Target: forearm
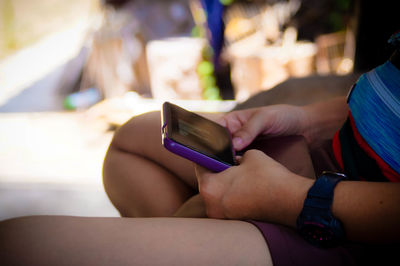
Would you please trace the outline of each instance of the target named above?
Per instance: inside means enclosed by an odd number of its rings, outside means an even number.
[[[332,139],[334,134],[341,126],[345,121],[349,110],[347,104],[345,97],[339,97],[330,100],[309,105],[303,107],[307,118],[304,122],[304,135],[310,143],[317,143],[324,140],[328,139]]]
[[[366,242],[381,242],[385,243],[395,242],[399,243],[400,235],[400,183],[347,181],[339,183],[335,190],[335,195],[332,210],[335,217],[342,221],[346,232],[347,238],[352,240]]]
[[[388,243],[399,242],[400,236],[400,183],[367,182],[361,181],[342,181],[336,186],[334,194],[334,200],[332,206],[333,215],[342,222],[346,233],[346,238],[353,241],[372,243]],[[275,201],[276,207],[272,210],[265,210],[269,214],[266,220],[285,224],[292,227],[296,227],[296,220],[301,210],[309,188],[313,185],[313,180],[297,176],[290,185],[282,189],[282,193],[277,194]]]

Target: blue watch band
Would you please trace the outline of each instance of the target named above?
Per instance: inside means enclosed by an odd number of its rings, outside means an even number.
[[[304,206],[297,220],[297,227],[300,234],[308,241],[312,244],[322,247],[328,247],[334,245],[344,238],[344,232],[343,227],[340,221],[334,217],[331,211],[331,207],[334,193],[334,189],[338,182],[348,177],[344,174],[329,172],[324,172],[315,182],[308,192],[307,197],[304,202]]]
[[[304,203],[304,206],[321,209],[328,209],[330,210],[333,199],[334,191],[335,186],[336,187],[337,183],[346,178],[346,175],[338,173],[324,172],[315,182],[313,186],[309,189],[307,197]]]

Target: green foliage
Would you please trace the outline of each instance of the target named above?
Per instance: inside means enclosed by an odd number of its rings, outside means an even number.
[[[193,27],[191,32],[191,36],[193,37],[202,38],[205,36],[205,31],[203,27],[197,25]]]
[[[216,80],[214,76],[212,75],[208,75],[204,76],[200,78],[201,84],[203,88],[214,87],[216,86]]]
[[[334,4],[332,12],[331,12],[327,18],[328,26],[329,24],[330,31],[334,32],[344,30],[346,26],[347,22],[347,18],[349,15],[351,11],[351,7],[353,4],[353,0],[336,0]]]
[[[202,77],[203,76],[209,75],[212,75],[214,71],[214,66],[211,62],[207,61],[203,61],[198,65],[197,69],[197,73]]]
[[[221,4],[225,5],[226,6],[231,4],[235,1],[233,0],[219,0]]]
[[[221,100],[220,94],[219,92],[219,88],[215,87],[208,87],[210,88],[206,88],[203,93],[203,97],[208,100]]]

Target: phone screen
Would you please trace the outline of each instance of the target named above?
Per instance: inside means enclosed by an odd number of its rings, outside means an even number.
[[[169,138],[180,144],[217,160],[231,165],[235,165],[233,148],[229,131],[224,127],[215,122],[177,106],[172,104],[168,103],[167,108],[167,119],[170,123],[167,127],[167,133]]]

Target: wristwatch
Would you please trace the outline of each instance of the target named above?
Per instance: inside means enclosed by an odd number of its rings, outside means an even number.
[[[341,222],[333,216],[331,210],[332,200],[333,202],[334,189],[337,183],[347,178],[346,174],[325,171],[315,182],[308,192],[306,199],[305,199],[303,208],[297,219],[297,228],[301,236],[312,244],[322,247],[332,247],[339,243],[345,236],[344,230]]]

